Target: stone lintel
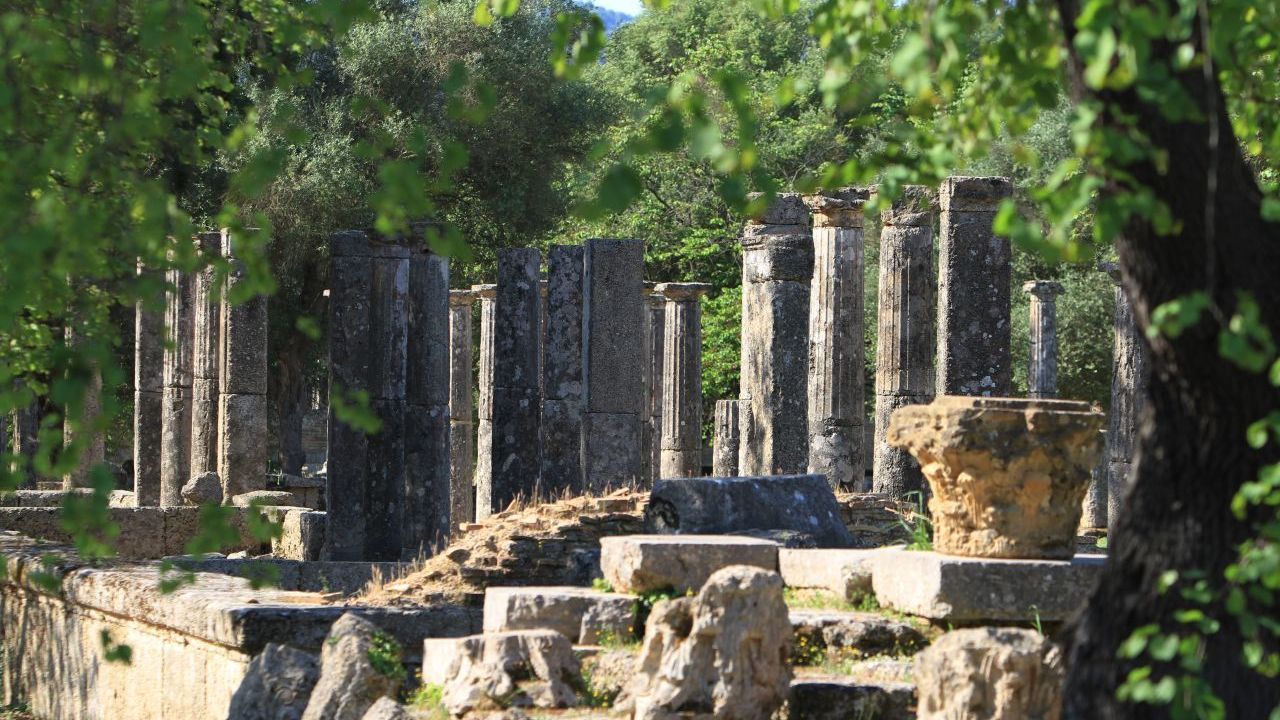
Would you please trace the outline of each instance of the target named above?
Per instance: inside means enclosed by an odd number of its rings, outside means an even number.
[[[712,289],[712,285],[708,283],[689,282],[685,283],[679,282],[657,283],[652,297],[659,297],[669,301],[682,301],[695,300],[709,293]]]
[[[478,284],[471,287],[471,292],[475,299],[496,299],[497,293],[497,284]]]

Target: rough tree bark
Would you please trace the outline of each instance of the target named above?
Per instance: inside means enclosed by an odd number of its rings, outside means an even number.
[[[1168,707],[1119,703],[1114,693],[1132,667],[1152,664],[1145,656],[1136,663],[1116,659],[1117,647],[1137,628],[1154,622],[1174,631],[1172,612],[1188,604],[1175,592],[1160,594],[1157,581],[1165,570],[1201,570],[1220,581],[1224,567],[1235,558],[1237,545],[1251,536],[1251,522],[1236,522],[1229,504],[1242,483],[1256,478],[1261,466],[1278,460],[1276,450],[1253,451],[1245,444],[1246,425],[1280,406],[1280,394],[1263,376],[1244,371],[1219,356],[1216,339],[1221,320],[1208,317],[1176,339],[1162,337],[1149,342],[1152,374],[1146,411],[1141,418],[1133,481],[1121,515],[1110,534],[1110,560],[1086,608],[1072,626],[1064,717],[1094,720],[1117,717],[1167,717]],[[1248,291],[1258,302],[1265,325],[1280,330],[1280,285],[1274,278],[1280,263],[1280,226],[1261,219],[1261,193],[1242,155],[1225,110],[1221,87],[1198,68],[1177,76],[1202,109],[1206,121],[1169,122],[1158,107],[1141,102],[1133,91],[1098,93],[1106,111],[1102,122],[1115,124],[1120,113],[1132,116],[1156,147],[1168,151],[1168,167],[1163,173],[1149,163],[1128,168],[1173,211],[1181,231],[1161,237],[1145,222],[1130,223],[1116,241],[1123,280],[1141,327],[1148,328],[1154,307],[1195,291],[1206,291],[1227,317],[1236,305],[1236,291]],[[1223,629],[1209,638],[1204,676],[1226,704],[1227,718],[1265,717],[1280,701],[1280,684],[1248,669],[1241,660],[1241,638],[1235,623],[1218,607]],[[1058,0],[1070,49],[1078,6],[1071,0]],[[1172,66],[1176,45],[1160,43],[1153,48],[1156,60]],[[1219,139],[1216,152],[1211,145],[1211,118],[1215,117]],[[1073,72],[1080,73],[1079,58],[1072,56]],[[1210,175],[1216,177],[1216,193],[1210,190]]]

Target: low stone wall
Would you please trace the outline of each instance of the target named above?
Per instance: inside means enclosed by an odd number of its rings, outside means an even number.
[[[271,641],[318,653],[331,624],[347,611],[358,612],[398,639],[406,651],[406,663],[419,664],[422,638],[462,636],[480,631],[482,618],[476,610],[447,605],[413,608],[362,608],[328,602],[318,593],[252,589],[247,580],[227,575],[196,572],[193,582],[168,593],[160,592],[160,563],[121,563],[100,567],[85,567],[68,547],[36,542],[10,531],[0,533],[0,554],[8,570],[0,586],[0,629],[2,633],[4,702],[26,704],[37,717],[70,720],[177,718],[223,718],[253,656]],[[129,646],[130,663],[107,661],[109,643]],[[52,554],[62,559],[55,565],[46,565],[42,558]]]

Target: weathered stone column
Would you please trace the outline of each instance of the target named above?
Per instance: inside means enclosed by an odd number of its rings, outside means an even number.
[[[134,409],[133,424],[133,452],[135,501],[137,506],[155,506],[160,504],[163,389],[164,385],[164,346],[165,316],[163,312],[152,309],[146,302],[138,302],[135,308]],[[139,262],[138,275],[147,272]]]
[[[63,446],[69,447],[82,431],[88,435],[88,441],[81,449],[77,465],[63,479],[63,490],[92,486],[92,469],[105,461],[105,435],[93,428],[102,416],[102,378],[100,369],[95,362],[90,371],[88,382],[81,397],[66,406],[63,421]],[[67,326],[65,339],[68,346],[73,347],[78,343],[73,327]]]
[[[192,331],[194,309],[193,278],[191,274],[171,268],[167,273],[167,281],[170,286],[166,296],[163,384],[160,506],[175,506],[183,504],[181,489],[190,478],[190,442],[193,394],[192,385],[193,340]]]
[[[740,400],[717,400],[715,407],[713,458],[713,469],[712,473],[714,477],[734,477],[738,476],[739,440],[740,423],[739,416]]]
[[[548,286],[543,377],[544,394],[541,411],[542,454],[540,467],[542,485],[547,495],[553,497],[567,491],[576,495],[582,493],[581,440],[583,390],[582,374],[583,342],[583,246],[554,245],[548,253]]]
[[[702,342],[701,329],[701,297],[711,290],[711,285],[703,283],[661,283],[655,288],[666,300],[662,381],[663,401],[660,478],[696,477],[701,475],[702,422],[701,363]]]
[[[1132,462],[1137,433],[1137,424],[1147,400],[1147,386],[1149,379],[1147,349],[1136,320],[1132,305],[1122,284],[1118,266],[1112,263],[1104,263],[1099,267],[1111,276],[1115,285],[1114,341],[1111,404],[1108,423],[1106,488],[1107,526],[1113,527],[1123,505],[1131,480]]]
[[[1058,348],[1056,334],[1056,296],[1063,291],[1061,283],[1049,281],[1028,281],[1023,286],[1023,291],[1030,294],[1030,356],[1028,374],[1028,397],[1033,398],[1057,398],[1057,362]]]
[[[742,476],[804,473],[808,463],[807,390],[808,362],[808,324],[810,286],[813,270],[813,244],[808,225],[808,211],[797,194],[781,194],[760,218],[747,222],[743,236],[743,297],[741,359],[740,457],[739,472]]]
[[[409,260],[408,327],[406,375],[405,445],[405,504],[403,510],[403,554],[408,559],[433,552],[444,545],[450,533],[451,514],[450,447],[450,329],[449,262],[447,258],[430,252],[417,239]]]
[[[878,283],[875,430],[873,491],[902,499],[907,493],[923,491],[924,482],[918,463],[906,450],[889,445],[886,435],[892,413],[902,406],[930,403],[934,397],[935,353],[934,315],[936,303],[936,285],[933,264],[933,192],[923,186],[906,186],[900,198],[882,212]]]
[[[814,268],[809,309],[809,360],[808,393],[809,473],[824,475],[833,489],[860,489],[864,481],[864,436],[865,414],[864,386],[863,285],[864,253],[863,207],[870,194],[865,188],[846,188],[835,192],[805,198],[813,217]]]
[[[498,276],[493,337],[492,437],[489,482],[477,485],[477,505],[480,513],[498,513],[518,498],[531,499],[538,495],[540,418],[541,312],[539,269],[541,262],[540,252],[531,248],[501,249],[498,254]]]
[[[1008,397],[1011,393],[1011,253],[1009,240],[994,233],[991,225],[1001,202],[1013,193],[1009,179],[996,177],[951,177],[944,180],[940,192],[941,222],[939,265],[938,336],[940,364],[937,381],[937,394]]]
[[[450,309],[450,355],[449,378],[450,388],[449,403],[450,425],[449,431],[450,447],[450,532],[456,532],[462,523],[472,521],[475,516],[473,481],[475,460],[473,380],[472,319],[474,294],[469,290],[452,290],[449,295]]]
[[[23,464],[22,471],[24,478],[21,485],[22,489],[36,489],[38,481],[38,475],[34,466],[34,459],[38,452],[39,420],[40,416],[38,403],[33,399],[30,403],[15,410],[13,416],[13,426],[12,445],[14,454],[21,457]]]
[[[660,292],[655,291],[656,284],[646,283],[642,322],[644,329],[643,337],[645,361],[642,365],[642,379],[647,407],[647,418],[642,416],[642,475],[650,485],[661,477],[663,390],[665,339],[665,299]]]
[[[221,235],[223,256],[230,262],[230,271],[222,288],[219,337],[220,357],[218,384],[219,391],[217,453],[217,469],[222,485],[224,502],[230,502],[235,495],[265,488],[267,463],[267,355],[268,309],[266,296],[258,295],[238,303],[232,302],[247,279],[247,273],[236,255],[236,238],[228,232]]]
[[[328,530],[326,538],[330,560],[400,560],[405,479],[404,462],[405,387],[407,355],[409,249],[375,240],[359,230],[335,233],[330,242],[330,394],[327,496]],[[382,423],[379,431],[370,434],[339,419],[339,404],[351,405],[357,392],[367,392],[370,412]]]
[[[645,362],[642,321],[643,293],[643,242],[636,240],[591,239],[586,242],[584,254],[584,299],[583,324],[585,405],[584,409],[582,453],[585,492],[599,494],[620,487],[636,487],[642,484],[642,426],[646,410],[641,365]]]
[[[216,284],[216,268],[208,266],[193,274],[193,388],[190,477],[218,470],[218,440],[220,393],[219,386],[220,364],[221,297]],[[204,232],[197,235],[197,244],[202,256],[211,261],[222,254],[225,231],[217,232]]]
[[[497,286],[493,284],[472,285],[472,292],[480,304],[479,356],[478,363],[476,459],[473,483],[475,519],[480,520],[486,518],[491,514],[491,508],[480,500],[480,487],[491,487],[492,478],[493,426],[493,398],[495,351],[494,344]]]

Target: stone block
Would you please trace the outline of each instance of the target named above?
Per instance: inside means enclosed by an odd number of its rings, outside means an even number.
[[[336,528],[342,528],[342,532],[327,536],[327,559],[347,561],[364,560],[364,549],[367,470],[366,459],[369,436],[338,419],[331,404],[329,411],[328,428],[328,468],[325,491],[329,522]]]
[[[498,252],[498,279],[494,323],[494,388],[538,389],[540,385],[541,349],[541,303],[539,277],[540,252],[532,248],[507,248]],[[495,407],[495,420],[499,418],[499,409]]]
[[[411,404],[434,406],[447,406],[449,402],[450,344],[449,259],[417,247],[412,250],[409,269],[409,282],[406,399]]]
[[[579,664],[567,639],[558,633],[544,630],[528,630],[470,636],[451,640],[425,639],[423,646],[422,683],[443,686],[445,707],[457,717],[473,709],[509,706],[566,707],[575,704],[576,697],[568,682],[579,675]]]
[[[221,480],[216,472],[202,472],[192,477],[183,487],[181,493],[184,500],[189,504],[198,506],[211,504],[216,505],[222,504],[223,498],[223,490]]]
[[[1078,555],[1069,561],[969,558],[943,555],[932,552],[902,551],[873,558],[872,582],[877,601],[886,608],[935,620],[955,622],[1028,622],[1037,619],[1052,622],[1065,620],[1088,598],[1106,560],[1103,555]]]
[[[897,548],[867,549],[795,549],[781,548],[779,552],[779,571],[787,587],[818,589],[829,591],[846,600],[851,600],[872,590],[872,560],[883,553],[900,552]]]
[[[578,402],[546,398],[541,403],[541,483],[547,494],[554,497],[566,491],[575,495],[583,493],[583,481],[581,465],[582,415]]]
[[[365,255],[338,255],[339,250],[350,250],[350,245],[358,244],[368,248],[364,233],[337,233],[331,239],[332,260],[329,277],[329,321],[328,326],[330,379],[334,386],[346,392],[369,389],[369,373],[371,358],[370,312],[369,287],[373,261]]]
[[[584,256],[584,299],[583,322],[585,406],[587,413],[641,414],[646,407],[642,388],[642,365],[646,360],[643,351],[643,243],[636,240],[609,240],[593,239],[586,242]]]
[[[141,505],[158,505],[160,500],[162,416],[163,410],[163,390],[154,391],[135,391],[134,396],[134,415],[133,420],[134,442],[133,452],[134,470],[134,490],[138,497]]]
[[[368,436],[366,462],[366,486],[364,502],[364,556],[356,558],[333,558],[390,561],[401,559],[404,500],[406,487],[405,462],[405,424],[404,402],[395,400],[376,400],[369,403],[383,423],[380,431]]]
[[[544,373],[545,398],[578,403],[582,395],[583,292],[584,250],[582,246],[555,245],[549,250],[547,259],[548,273],[547,319]]]
[[[429,553],[442,546],[449,536],[450,520],[450,426],[448,406],[442,405],[430,406],[409,404],[405,410],[405,506],[403,512],[403,542],[406,553],[412,555],[424,550]]]
[[[219,399],[218,474],[222,481],[224,498],[264,488],[267,465],[267,442],[268,432],[266,395],[236,395],[223,393]]]
[[[790,530],[810,534],[821,547],[851,547],[855,541],[843,521],[834,494],[822,475],[796,475],[728,478],[677,478],[660,480],[655,483],[645,512],[646,528],[649,532],[663,533],[717,534],[764,530]]]
[[[874,718],[886,720],[907,720],[915,717],[911,710],[914,700],[914,687],[908,683],[869,683],[842,676],[807,676],[792,680],[788,705],[788,720],[847,720],[851,718]]]
[[[751,219],[752,224],[769,225],[794,225],[807,226],[809,222],[809,210],[802,196],[797,193],[778,193],[767,207]],[[763,195],[758,192],[748,194],[748,201],[756,201]]]
[[[995,212],[1002,201],[1012,195],[1012,185],[1008,178],[994,177],[953,176],[945,179],[939,191],[939,204],[942,212],[954,212],[958,211],[971,212]]]
[[[217,457],[219,398],[218,380],[197,377],[193,381],[193,390],[190,449],[191,458],[189,471],[193,477],[217,469]]]
[[[948,632],[915,659],[915,676],[919,690],[918,719],[926,720],[1030,718],[1056,719],[1061,717],[1065,671],[1062,653],[1049,639],[1032,629],[986,627]]]
[[[778,282],[790,281],[803,283],[807,292],[813,269],[813,247],[812,238],[807,228],[800,226],[746,225],[742,242],[744,251],[743,264],[743,283]],[[807,311],[801,321],[802,325],[807,322]]]
[[[545,629],[559,632],[576,644],[595,644],[603,637],[625,642],[635,636],[637,601],[633,596],[619,593],[603,593],[580,587],[491,587],[486,590],[484,605],[484,629],[485,633],[521,630]]]
[[[706,535],[633,535],[601,538],[601,568],[605,578],[617,592],[634,593],[669,590],[680,593],[701,588],[708,578],[719,569],[733,565],[746,565],[777,571],[778,545],[770,541],[741,537]]]
[[[908,622],[872,612],[805,610],[790,610],[789,615],[795,639],[793,647],[805,653],[796,660],[813,660],[815,654],[824,654],[835,660],[912,653],[928,644],[925,637],[918,629]]]
[[[494,419],[492,423],[490,452],[491,484],[487,491],[479,487],[477,504],[485,506],[491,512],[500,512],[518,497],[531,498],[536,494],[540,460],[539,444],[540,408],[539,392],[537,388],[511,388],[494,386],[493,391]]]
[[[636,487],[642,483],[641,470],[643,466],[641,416],[637,414],[621,414],[588,412],[583,415],[582,435],[583,485],[587,493],[602,494],[620,487]]]

